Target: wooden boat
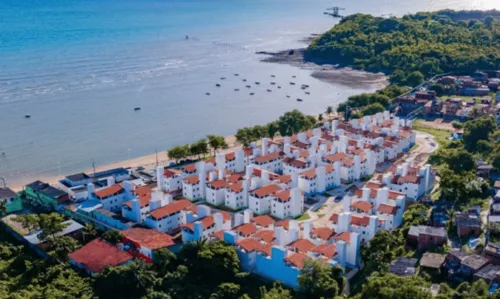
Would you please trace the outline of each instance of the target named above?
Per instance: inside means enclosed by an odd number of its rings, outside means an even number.
[[[239,91],[239,89],[235,89],[235,91]]]
[[[208,93],[207,91],[206,95],[210,95],[209,91]]]
[[[271,85],[275,85],[276,83],[275,82],[271,82]]]
[[[254,93],[250,93],[250,95],[254,95]]]
[[[220,84],[216,84],[216,87],[221,87],[221,85]]]
[[[299,98],[297,100],[298,102],[302,102],[303,100]]]
[[[271,92],[273,90],[267,89],[268,92]]]
[[[136,107],[135,109],[134,107],[134,111],[138,111],[142,109],[140,107]]]
[[[27,114],[26,113],[25,118],[31,118],[31,115]]]

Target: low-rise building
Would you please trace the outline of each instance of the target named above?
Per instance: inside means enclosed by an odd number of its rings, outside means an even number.
[[[46,210],[55,210],[57,206],[61,204],[70,202],[69,195],[65,192],[51,186],[50,185],[40,181],[36,181],[27,185],[26,185],[24,190],[22,194],[30,205]]]
[[[8,188],[0,188],[0,203],[5,202],[7,214],[15,212],[20,211],[23,209],[21,198],[17,193],[12,190]]]
[[[413,244],[417,246],[419,250],[432,249],[447,244],[448,238],[446,230],[442,227],[436,228],[437,227],[424,226],[411,226],[407,237],[408,241]]]
[[[167,234],[151,229],[141,228],[131,228],[122,232],[123,239],[122,242],[124,245],[124,250],[127,251],[136,257],[139,257],[147,262],[151,262],[155,259],[154,252],[157,250],[163,248],[172,248],[175,244],[171,236]]]
[[[457,232],[458,236],[465,237],[463,236],[472,237],[479,236],[481,233],[481,228],[482,224],[481,219],[479,215],[475,213],[463,212],[458,212],[454,214],[454,222],[457,228]]]
[[[418,262],[418,259],[413,258],[409,258],[399,257],[396,260],[392,261],[388,271],[391,273],[401,277],[406,277],[415,275],[416,271],[416,266]]]

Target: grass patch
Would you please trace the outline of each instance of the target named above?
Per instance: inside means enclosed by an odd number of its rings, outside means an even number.
[[[325,214],[319,214],[317,215],[319,219],[320,218],[321,218],[325,216]]]
[[[311,219],[310,218],[310,217],[308,213],[303,213],[303,214],[296,217],[295,220],[302,221]]]
[[[449,138],[451,134],[451,131],[442,129],[434,128],[424,125],[421,120],[417,120],[413,125],[413,129],[419,131],[427,133],[433,136],[435,140],[440,147],[445,147],[449,142]]]

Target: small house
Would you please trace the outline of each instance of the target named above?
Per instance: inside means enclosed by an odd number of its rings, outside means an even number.
[[[480,216],[475,213],[465,212],[459,212],[454,214],[454,222],[457,228],[457,232],[458,236],[463,237],[473,236],[475,237],[480,235],[481,231],[481,220]]]
[[[389,272],[398,276],[403,277],[412,276],[414,275],[416,271],[416,267],[418,260],[413,258],[409,258],[399,257],[396,260],[392,261],[390,266],[389,268]]]
[[[417,246],[419,250],[429,249],[439,247],[447,243],[448,239],[447,233],[445,228],[441,227],[419,226],[411,226],[407,237],[408,241],[413,244]]]

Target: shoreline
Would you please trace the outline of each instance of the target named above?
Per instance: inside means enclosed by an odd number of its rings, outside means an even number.
[[[388,79],[385,75],[380,73],[376,74],[351,69],[351,68],[328,65],[322,65],[311,62],[304,61],[304,54],[305,48],[299,49],[290,49],[277,52],[257,52],[256,55],[267,55],[268,57],[261,59],[261,62],[270,63],[288,64],[292,66],[310,70],[312,71],[311,76],[316,79],[331,84],[337,84],[349,87],[358,87],[361,85],[374,85],[377,89],[381,89],[385,87],[389,84]],[[156,166],[156,153],[153,153],[134,158],[110,163],[95,168],[96,172],[122,167],[125,168],[132,168],[143,167],[150,170]],[[223,153],[231,151],[239,147],[234,135],[224,137],[229,147],[224,150],[220,150],[219,153]],[[60,176],[42,176],[37,179],[49,184],[54,185],[68,174],[63,174]],[[166,150],[158,151],[158,165],[166,166],[170,160],[169,159]],[[310,44],[319,34],[312,34],[300,40],[306,44]],[[12,190],[19,191],[27,184],[15,183],[9,186]],[[88,173],[95,171],[92,169],[87,169],[80,172]],[[325,121],[332,117],[325,116]],[[323,111],[317,113],[323,113]]]

